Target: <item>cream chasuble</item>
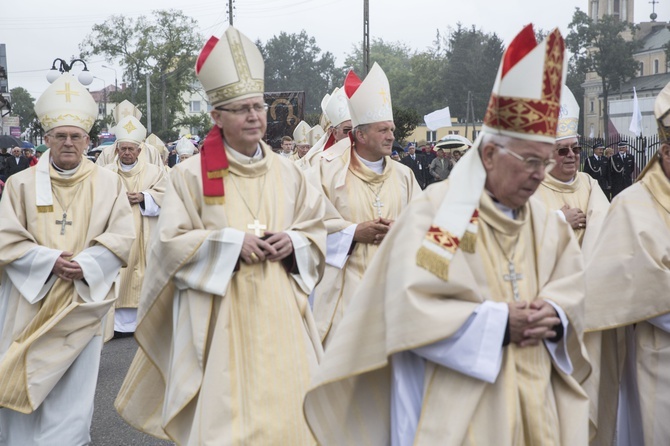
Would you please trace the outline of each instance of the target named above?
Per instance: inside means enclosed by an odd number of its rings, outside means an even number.
[[[79,281],[67,281],[53,277],[47,278],[55,260],[49,266],[37,268],[29,279],[50,287],[43,297],[22,295],[21,287],[26,285],[11,283],[6,270],[2,277],[0,312],[0,405],[22,413],[30,413],[37,409],[93,337],[101,333],[102,320],[114,303],[114,282],[119,270],[96,271],[111,278],[88,275],[84,260],[81,255],[94,247],[98,247],[96,253],[111,252],[117,259],[119,266],[126,263],[133,237],[131,212],[122,183],[117,176],[84,159],[72,177],[63,179],[50,165],[51,190],[54,197],[52,209],[40,212],[36,204],[36,169],[27,170],[11,177],[0,205],[0,264],[7,269],[35,249],[41,249],[40,254],[67,251],[74,252],[73,259],[80,261],[89,286]],[[41,259],[34,259],[34,265],[38,265]]]
[[[488,196],[483,194],[480,204],[480,220],[475,253],[471,254],[458,250],[450,263],[449,281],[445,282],[416,264],[416,254],[448,187],[446,180],[433,186],[409,205],[395,225],[368,270],[328,348],[305,401],[305,415],[320,444],[390,445],[391,356],[432,344],[455,335],[481,303],[490,300],[501,302],[513,302],[512,284],[505,278],[511,253],[517,272],[524,274],[518,285],[520,299],[530,301],[539,298],[551,300],[566,313],[570,326],[566,341],[575,373],[568,376],[556,366],[545,346],[520,348],[513,344],[503,348],[502,366],[495,382],[491,384],[426,361],[422,408],[414,445],[580,445],[588,443],[588,401],[579,383],[590,371],[581,339],[584,289],[581,254],[569,228],[534,198],[522,209],[517,221],[510,220],[497,210]]]
[[[600,381],[598,405],[601,411],[607,410],[609,424],[599,422],[597,444],[604,444],[614,436],[614,422],[620,381],[625,399],[621,404],[625,417],[620,414],[619,435],[624,444],[664,445],[670,443],[670,405],[665,397],[670,391],[670,379],[666,371],[670,365],[670,326],[669,322],[670,300],[667,296],[670,288],[670,183],[656,159],[641,180],[621,193],[613,200],[595,250],[587,266],[589,280],[587,284],[588,298],[586,302],[586,329],[590,331],[602,331],[602,336],[609,339],[609,344],[603,342],[601,368],[612,372]]]
[[[308,173],[315,178],[319,178],[323,192],[332,205],[328,207],[326,226],[329,235],[339,232],[353,225],[380,218],[396,220],[412,198],[421,191],[410,169],[385,157],[384,169],[379,175],[366,166],[352,153],[351,142],[347,137],[324,153],[324,158]],[[345,311],[368,266],[375,255],[380,245],[361,243],[356,243],[346,262],[341,268],[327,263],[323,278],[315,290],[313,312],[321,338],[326,346],[329,337],[340,322]],[[351,244],[348,238],[345,252]]]
[[[127,266],[121,270],[118,292],[118,298],[114,308],[137,308],[139,303],[142,282],[144,278],[146,265],[146,253],[150,238],[157,221],[157,216],[143,216],[139,205],[132,205],[136,237],[134,240]],[[119,161],[105,167],[119,174],[127,191],[132,193],[143,192],[150,194],[156,205],[161,206],[168,180],[167,174],[164,169],[152,164],[147,164],[143,159],[138,159],[136,165],[128,171],[123,171],[119,165]]]
[[[157,229],[149,251],[147,278],[143,286],[136,335],[140,348],[117,398],[116,407],[127,422],[141,430],[162,438],[171,437],[178,445],[272,445],[276,444],[311,445],[315,443],[304,420],[301,403],[322,351],[308,303],[308,296],[322,269],[326,234],[323,224],[324,202],[317,190],[307,183],[299,168],[262,144],[264,158],[256,163],[242,164],[229,152],[230,169],[225,178],[225,205],[207,205],[203,199],[200,155],[193,156],[173,169]],[[252,232],[262,224],[271,232],[287,231],[291,236],[300,273],[290,275],[279,261],[250,265],[240,261],[238,271],[233,271],[245,232]]]
[[[544,180],[536,193],[537,197],[551,210],[559,210],[565,205],[582,210],[586,215],[586,228],[572,229],[581,247],[585,264],[593,252],[598,237],[602,230],[605,216],[609,207],[609,202],[599,186],[598,182],[589,175],[582,172],[577,172],[574,181],[568,184],[558,180],[549,174],[545,175]],[[596,403],[598,399],[598,388],[600,380],[600,359],[603,340],[600,333],[586,333],[584,337],[592,367],[592,373],[583,385],[589,395],[590,405],[591,432],[590,436],[594,437],[598,416],[598,408]],[[615,413],[607,408],[602,409],[611,415]],[[611,419],[603,422],[613,424],[615,420]],[[604,380],[611,379],[605,375]],[[605,343],[609,343],[608,339],[604,339]],[[606,375],[609,370],[605,370]]]

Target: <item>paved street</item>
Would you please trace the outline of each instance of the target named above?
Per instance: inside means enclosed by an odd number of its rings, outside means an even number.
[[[98,384],[96,391],[95,406],[91,431],[92,439],[91,446],[137,446],[141,445],[156,446],[173,445],[174,443],[160,440],[148,435],[142,434],[124,422],[115,410],[113,404],[119,389],[137,349],[137,345],[134,338],[124,338],[111,340],[103,347]]]

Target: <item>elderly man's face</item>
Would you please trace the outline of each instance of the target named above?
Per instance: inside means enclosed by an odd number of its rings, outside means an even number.
[[[13,147],[11,152],[12,156],[17,157],[21,156],[21,149],[18,147]]]
[[[234,149],[248,149],[252,147],[256,147],[265,133],[267,124],[267,113],[265,109],[265,103],[262,97],[238,100],[222,106],[225,110],[212,109],[211,115],[217,126],[222,128],[225,139]]]
[[[670,181],[670,144],[666,142],[662,145],[660,149],[659,154],[661,158],[661,166],[666,176]]]
[[[410,146],[408,150],[408,152],[410,155],[414,155],[416,150],[414,146]]]
[[[627,153],[628,151],[628,146],[624,146],[619,146],[618,149],[619,153],[622,154],[622,155]]]
[[[601,147],[598,147],[594,148],[594,154],[599,157],[601,157],[603,154],[603,148]]]
[[[487,142],[482,148],[482,161],[487,172],[486,187],[500,203],[511,208],[516,209],[524,205],[537,189],[545,177],[544,163],[552,159],[553,144],[547,143],[507,138],[504,144],[491,141]],[[516,156],[526,159],[538,159],[541,167],[530,169],[527,163],[517,158]]]
[[[553,152],[553,156],[557,163],[550,173],[553,177],[565,182],[569,181],[574,178],[579,168],[581,153],[581,147],[577,138],[573,137],[557,141]]]
[[[53,129],[46,134],[46,145],[51,149],[50,152],[52,159],[56,166],[66,170],[73,169],[78,166],[81,161],[84,152],[88,146],[89,142],[89,135],[80,128],[72,126],[62,126]]]
[[[296,147],[299,158],[301,158],[307,154],[311,147],[309,144],[298,144]]]
[[[131,165],[136,162],[141,151],[140,145],[132,142],[127,142],[126,141],[117,143],[117,153],[122,164],[127,165]]]

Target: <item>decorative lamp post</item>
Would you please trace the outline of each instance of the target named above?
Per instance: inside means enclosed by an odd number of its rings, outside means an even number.
[[[91,84],[93,81],[93,77],[86,64],[82,59],[74,59],[69,63],[60,58],[56,58],[53,63],[51,68],[47,74],[47,80],[52,84],[62,73],[71,71],[72,67],[76,62],[80,62],[84,67],[83,71],[79,74],[78,79],[81,84],[86,86]],[[57,69],[57,64],[59,65]]]

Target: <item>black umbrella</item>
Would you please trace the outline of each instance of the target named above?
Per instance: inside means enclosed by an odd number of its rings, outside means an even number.
[[[0,135],[0,149],[7,148],[17,147],[21,147],[22,145],[21,141],[18,139],[10,135]]]

